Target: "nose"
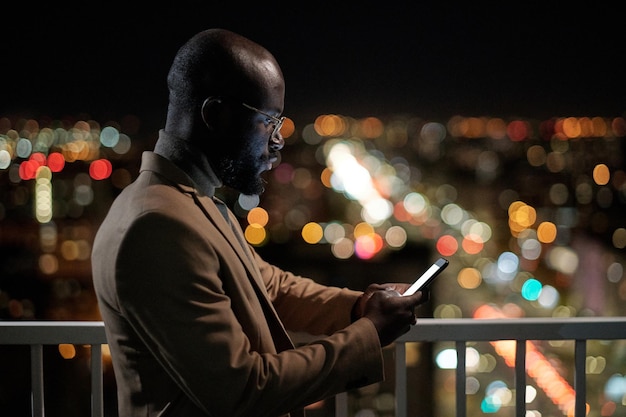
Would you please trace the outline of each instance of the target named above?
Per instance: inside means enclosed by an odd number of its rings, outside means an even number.
[[[280,151],[284,146],[284,140],[280,132],[276,132],[270,139],[269,146],[270,150],[276,152],[276,151]]]

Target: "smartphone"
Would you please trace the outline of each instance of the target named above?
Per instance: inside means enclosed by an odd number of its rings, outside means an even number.
[[[411,295],[430,284],[439,273],[445,269],[449,264],[448,260],[443,258],[439,258],[432,266],[411,285],[407,291],[402,294],[403,296],[407,296]]]

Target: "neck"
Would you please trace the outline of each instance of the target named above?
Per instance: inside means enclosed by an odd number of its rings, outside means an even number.
[[[190,177],[200,191],[207,196],[213,196],[216,188],[222,187],[222,182],[216,175],[210,165],[207,157],[203,152],[188,141],[183,140],[172,135],[162,129],[153,151],[174,163]]]

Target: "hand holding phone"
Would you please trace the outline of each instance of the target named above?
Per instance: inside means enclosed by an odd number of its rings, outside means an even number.
[[[422,289],[429,285],[439,273],[445,269],[449,264],[448,260],[443,258],[439,258],[432,266],[411,285],[408,290],[403,293],[402,296],[409,296]]]

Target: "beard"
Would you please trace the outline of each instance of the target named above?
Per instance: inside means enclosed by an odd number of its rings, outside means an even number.
[[[218,175],[222,181],[224,185],[234,189],[245,195],[261,195],[265,190],[266,181],[260,175],[263,170],[261,162],[258,158],[254,158],[250,153],[246,152],[236,157],[223,157],[218,161],[217,166]]]

